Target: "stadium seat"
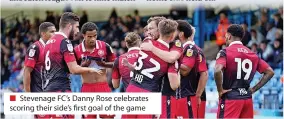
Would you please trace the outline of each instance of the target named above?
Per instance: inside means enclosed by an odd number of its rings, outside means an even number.
[[[2,85],[2,89],[4,89],[8,87],[9,85],[9,81],[4,81],[4,83]]]
[[[282,83],[279,81],[278,80],[276,87],[280,90],[284,89],[283,88],[283,83]]]
[[[81,79],[80,75],[72,75],[70,76],[71,82],[71,88],[72,92],[80,92],[81,87],[82,83],[81,84]]]
[[[270,92],[269,88],[263,88],[262,90],[262,94],[270,94]]]
[[[281,91],[278,96],[279,100],[278,98],[279,101],[279,104],[283,105],[283,92]]]
[[[272,87],[271,90],[271,94],[278,94],[278,88],[276,87]]]
[[[277,78],[281,76],[282,72],[281,73],[281,69],[274,69],[274,74],[275,72],[274,76],[278,77]]]
[[[254,109],[259,109],[260,107],[259,103],[258,102],[254,102],[253,105]]]

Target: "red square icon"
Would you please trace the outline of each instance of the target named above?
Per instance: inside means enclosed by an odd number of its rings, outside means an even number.
[[[14,95],[10,95],[10,101],[16,101],[16,96]]]

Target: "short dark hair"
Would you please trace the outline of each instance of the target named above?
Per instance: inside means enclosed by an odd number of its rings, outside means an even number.
[[[238,24],[233,24],[229,26],[227,30],[227,32],[231,34],[232,36],[237,37],[241,39],[243,38],[244,34],[244,30],[242,26]]]
[[[182,32],[184,32],[184,34],[185,38],[189,38],[192,34],[193,30],[192,32],[192,27],[187,21],[183,20],[177,20],[178,25],[177,29]]]
[[[84,35],[87,31],[93,31],[94,30],[98,31],[98,28],[96,24],[92,22],[88,22],[84,24],[83,25],[81,29],[81,31]]]
[[[43,32],[47,32],[48,31],[48,27],[56,26],[52,23],[50,22],[44,22],[40,24],[39,29],[39,34],[41,34]]]
[[[67,12],[63,13],[60,19],[59,25],[61,29],[62,28],[67,27],[65,26],[69,23],[74,24],[75,22],[79,22],[80,20],[79,16],[78,16],[75,14],[71,12]]]

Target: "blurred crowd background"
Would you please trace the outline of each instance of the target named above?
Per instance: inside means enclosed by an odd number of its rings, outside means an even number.
[[[218,99],[216,87],[213,76],[216,53],[222,48],[224,48],[226,28],[231,24],[237,23],[242,25],[245,30],[245,35],[243,39],[243,44],[250,48],[263,59],[268,62],[275,71],[275,75],[267,85],[253,96],[255,110],[261,110],[258,113],[262,110],[279,111],[282,115],[283,103],[283,73],[283,7],[279,8],[264,8],[260,7],[259,9],[243,11],[233,10],[226,8],[217,13],[215,13],[213,8],[204,10],[205,15],[204,24],[205,29],[193,24],[199,19],[192,17],[187,17],[187,11],[183,9],[171,9],[168,14],[156,14],[159,16],[163,16],[174,19],[183,19],[194,25],[194,26],[204,31],[204,36],[196,36],[196,43],[201,41],[204,43],[199,43],[205,52],[209,69],[209,79],[206,87],[207,95],[207,112],[216,112]],[[46,11],[46,19],[35,18],[32,20],[25,17],[24,12],[21,12],[13,15],[13,17],[5,18],[1,18],[1,92],[23,92],[23,64],[28,46],[39,39],[38,28],[40,24],[45,21],[54,23],[58,30],[60,14],[56,14],[52,11]],[[116,9],[113,9],[109,16],[109,20],[100,22],[94,21],[99,26],[99,33],[98,40],[102,40],[110,44],[118,56],[126,52],[127,50],[124,40],[125,34],[130,31],[135,31],[143,37],[143,29],[147,23],[147,19],[151,16],[142,16],[139,14],[139,10],[134,10],[133,13],[125,16],[119,16],[116,11]],[[81,85],[80,76],[71,75],[72,89],[75,92],[79,92]],[[80,26],[89,20],[88,17],[93,14],[83,11],[82,13],[78,13],[81,17]],[[73,44],[76,45],[82,41],[82,36],[79,34]],[[256,74],[252,84],[255,85],[261,76],[260,74]],[[61,12],[72,11],[72,7],[64,10]],[[3,112],[3,107],[1,111]]]

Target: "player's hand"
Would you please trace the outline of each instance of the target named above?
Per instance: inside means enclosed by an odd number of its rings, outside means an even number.
[[[145,40],[142,41],[150,40],[154,39],[153,38],[149,36],[143,39]]]
[[[125,58],[123,58],[122,61],[123,66],[128,66],[129,64],[128,60]]]
[[[91,67],[90,73],[98,73],[100,75],[103,73],[100,69],[92,68]]]
[[[201,103],[201,96],[196,96],[198,104],[199,106]]]
[[[232,90],[233,89],[224,90],[223,88],[222,91],[218,92],[219,94],[219,98],[221,98],[223,94],[224,94]]]
[[[126,58],[123,58],[122,61],[122,65],[128,67],[129,70],[132,71],[135,69],[135,66],[131,65]]]
[[[81,66],[84,67],[88,67],[91,63],[92,62],[88,59],[84,59],[83,61],[82,59]]]
[[[97,66],[105,67],[106,63],[106,62],[102,60],[103,61],[97,61],[95,62],[99,65]]]
[[[140,45],[141,50],[150,51],[152,51],[154,46],[153,46],[152,42],[145,42]]]
[[[24,88],[24,91],[27,92],[31,92],[30,88]]]
[[[249,88],[250,92],[253,94],[255,91],[251,88]]]

